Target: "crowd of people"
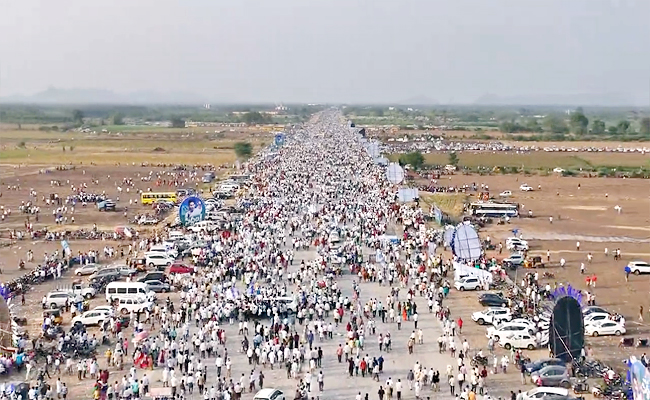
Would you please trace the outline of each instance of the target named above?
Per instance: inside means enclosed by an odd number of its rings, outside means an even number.
[[[344,362],[349,379],[372,379],[380,400],[406,397],[407,386],[417,399],[433,396],[443,382],[448,382],[452,395],[469,400],[486,393],[489,386],[486,369],[470,364],[470,345],[458,338],[463,323],[454,319],[445,303],[450,284],[446,277],[452,266],[434,251],[441,243],[441,234],[426,229],[421,209],[399,203],[382,167],[376,165],[364,149],[360,137],[343,126],[335,113],[326,112],[313,124],[292,133],[283,147],[260,154],[246,167],[255,175],[245,195],[247,199],[244,215],[226,230],[188,234],[192,241],[206,244],[199,254],[202,266],[192,274],[170,276],[169,280],[178,290],[178,300],[162,300],[146,313],[131,314],[128,330],[122,329],[123,320],[114,316],[103,324],[101,341],[79,332],[68,338],[92,345],[112,341],[99,366],[90,357],[77,365],[79,381],[89,377],[97,382],[93,388],[94,399],[139,399],[149,391],[153,374],[161,374],[162,387],[169,387],[173,398],[184,398],[197,392],[207,400],[240,398],[265,386],[265,377],[273,370],[285,370],[287,379],[295,381],[294,399],[322,396],[329,388],[325,382],[343,377],[331,376],[328,367]],[[393,360],[404,357],[393,349],[406,349],[414,358],[426,341],[427,333],[420,323],[427,310],[438,317],[449,361],[420,360],[406,373]],[[127,256],[138,250],[162,242],[164,234],[134,242]],[[247,371],[236,377],[233,370],[242,371],[242,366],[233,362],[243,354],[248,361]],[[109,368],[130,368],[120,381],[107,372]],[[353,284],[344,284],[338,276],[347,271],[355,275]],[[392,342],[407,330],[411,332],[403,343]],[[238,326],[236,334],[225,334]],[[336,352],[324,351],[333,346]]]

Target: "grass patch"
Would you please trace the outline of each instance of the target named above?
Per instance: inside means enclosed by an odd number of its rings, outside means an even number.
[[[638,168],[650,166],[650,155],[638,153],[591,153],[585,152],[577,154],[573,153],[540,152],[529,153],[505,153],[501,152],[491,153],[472,153],[466,152],[458,153],[460,166],[472,168],[483,167],[491,168],[496,166],[507,167],[513,167],[532,170],[551,170],[557,167],[565,169],[595,169],[601,167],[631,167]],[[447,153],[432,153],[424,155],[426,164],[447,165],[449,158]]]
[[[421,191],[419,194],[421,203],[425,203],[429,208],[434,205],[435,205],[444,213],[452,217],[460,217],[463,213],[464,208],[467,198],[466,194],[454,193],[427,193]]]

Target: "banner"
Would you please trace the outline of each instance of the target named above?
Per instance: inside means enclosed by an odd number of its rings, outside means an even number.
[[[202,199],[198,197],[194,196],[189,196],[183,200],[179,208],[179,218],[182,225],[186,226],[190,226],[204,220],[206,212],[205,205]]]
[[[650,399],[650,371],[644,366],[642,362],[634,357],[630,357],[629,364],[629,378],[633,393],[635,399]]]

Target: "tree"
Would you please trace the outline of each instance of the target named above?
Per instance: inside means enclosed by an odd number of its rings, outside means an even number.
[[[180,117],[179,117],[175,116],[177,117],[172,117],[171,120],[172,128],[185,128],[185,120]]]
[[[79,124],[83,124],[84,115],[82,111],[77,109],[76,109],[72,111],[72,118],[75,123]]]
[[[410,164],[414,170],[418,170],[424,163],[424,157],[421,152],[415,151],[417,152],[412,152],[401,155],[399,160],[401,165],[405,165]]]
[[[449,155],[448,163],[451,165],[456,166],[454,167],[458,166],[459,162],[459,158],[456,152],[450,152]]]
[[[121,113],[117,113],[112,116],[113,121],[113,125],[124,125],[123,116]]]
[[[630,130],[630,122],[626,120],[621,120],[617,125],[617,132],[620,134],[624,134],[628,133],[628,130]]]
[[[261,124],[268,123],[269,119],[264,115],[257,111],[250,111],[243,115],[242,120],[245,123],[249,125],[256,124]]]
[[[544,120],[544,125],[547,129],[553,133],[559,134],[563,134],[568,133],[569,130],[566,123],[563,119],[550,115],[552,116],[547,116]]]
[[[640,133],[645,136],[650,136],[650,117],[645,117],[641,119],[640,126]]]
[[[536,118],[530,118],[526,121],[525,128],[528,132],[533,132],[537,133],[542,132],[542,128],[539,124]]]
[[[234,146],[234,150],[238,158],[245,159],[249,158],[251,156],[252,152],[252,147],[251,143],[247,142],[237,142]]]
[[[601,120],[597,119],[593,121],[592,126],[592,130],[591,130],[594,135],[601,135],[605,133],[606,132],[606,128],[605,123]]]
[[[589,121],[587,117],[583,113],[581,108],[579,108],[572,113],[571,112],[570,123],[572,132],[578,135],[583,135],[587,133],[587,129]]]

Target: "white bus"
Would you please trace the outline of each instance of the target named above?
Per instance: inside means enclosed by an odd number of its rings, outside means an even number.
[[[479,217],[492,217],[497,218],[510,217],[510,218],[519,216],[519,204],[505,203],[479,202],[477,203],[470,203],[469,210],[470,214]]]

